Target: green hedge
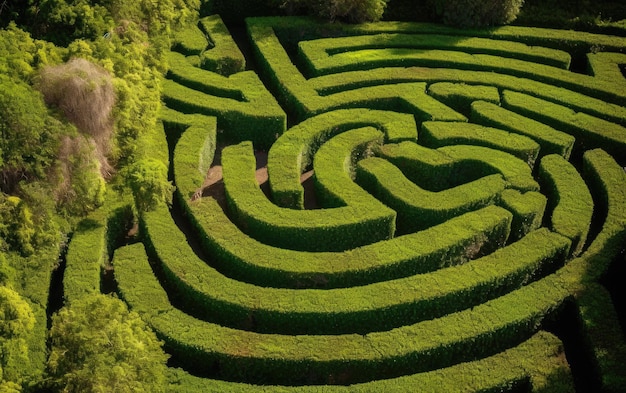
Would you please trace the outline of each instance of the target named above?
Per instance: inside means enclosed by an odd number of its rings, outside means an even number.
[[[260,61],[260,71],[270,82],[271,88],[282,104],[301,119],[316,113],[352,105],[379,105],[393,103],[394,109],[419,113],[415,92],[405,92],[397,83],[432,81],[464,82],[470,84],[487,84],[545,97],[553,102],[566,103],[572,108],[589,110],[592,114],[626,123],[626,109],[622,106],[626,101],[626,95],[607,80],[525,61],[488,55],[430,51],[415,55],[428,62],[422,65],[449,67],[453,63],[456,69],[409,68],[410,59],[397,52],[395,67],[370,69],[389,64],[391,53],[371,50],[353,58],[350,51],[335,54],[338,67],[348,67],[340,71],[350,71],[306,80],[286,51],[296,46],[298,40],[340,35],[348,36],[383,33],[430,33],[437,31],[452,35],[466,36],[469,32],[496,39],[507,39],[533,45],[538,43],[557,49],[566,48],[570,45],[583,47],[588,50],[594,45],[605,45],[618,51],[626,48],[626,39],[543,29],[506,28],[483,31],[443,29],[429,25],[403,23],[376,23],[358,27],[334,27],[306,19],[288,18],[252,18],[246,21],[255,52]],[[395,96],[387,86],[379,84],[394,84]],[[367,67],[367,72],[354,71],[359,67]],[[494,69],[507,75],[494,74]],[[376,63],[378,58],[384,63]]]
[[[388,67],[410,67],[449,68],[457,70],[485,71],[525,78],[577,91],[604,100],[622,105],[626,104],[626,94],[615,88],[614,83],[602,79],[532,62],[485,54],[474,54],[449,50],[435,50],[419,51],[388,48],[390,49],[374,49],[343,52],[333,55],[316,65],[315,72],[320,75],[337,74],[346,72]],[[389,79],[393,79],[393,72],[389,69]]]
[[[498,174],[489,176],[448,189],[437,192],[432,192],[424,189],[407,179],[397,167],[387,161],[380,158],[372,157],[359,162],[357,180],[360,185],[378,199],[398,213],[396,224],[400,233],[408,233],[423,229],[438,224],[458,215],[492,204],[498,199],[498,194],[504,190],[506,186],[504,179]],[[508,237],[508,232],[503,241]]]
[[[336,96],[349,96],[351,90],[367,91],[369,86],[385,83],[396,83],[401,80],[407,83],[442,81],[471,84],[490,85],[502,89],[520,92],[568,107],[574,110],[583,112],[626,126],[626,107],[581,93],[527,78],[523,78],[486,71],[470,71],[440,68],[405,67],[407,68],[384,68],[349,72],[317,78],[309,80],[310,88],[322,95],[321,101],[326,100],[334,100]]]
[[[562,343],[557,337],[545,332],[539,332],[528,340],[504,352],[490,357],[437,370],[394,378],[345,386],[337,385],[281,386],[271,385],[267,386],[228,382],[192,376],[179,369],[173,370],[172,383],[168,388],[168,392],[239,392],[243,391],[252,392],[316,393],[320,392],[339,393],[355,392],[359,393],[376,391],[394,393],[404,393],[418,386],[425,391],[451,392],[456,391],[509,391],[523,388],[530,384],[538,390],[543,389],[553,392],[569,393],[575,389],[567,362],[563,355]],[[336,383],[342,381],[330,376],[329,380]]]
[[[532,168],[540,151],[540,147],[536,142],[529,138],[516,133],[511,133],[495,128],[487,127],[471,123],[443,122],[423,122],[421,128],[419,135],[419,140],[420,144],[433,148],[449,145],[460,144],[477,145],[496,149],[510,154],[525,161]]]
[[[378,153],[379,156],[384,158],[400,169],[405,176],[414,183],[432,192],[444,190],[474,179],[480,176],[494,174],[483,165],[467,165],[468,168],[462,167],[464,163],[456,161],[451,157],[436,150],[422,146],[413,142],[405,142],[384,145]]]
[[[262,334],[233,329],[198,320],[171,307],[167,296],[154,276],[140,245],[117,250],[114,260],[121,295],[133,309],[143,315],[161,338],[165,340],[167,351],[178,356],[194,369],[210,373],[221,379],[286,384],[329,383],[329,375],[346,374],[345,383],[356,383],[438,369],[496,354],[521,343],[534,334],[543,318],[561,305],[567,293],[564,288],[549,279],[534,282],[508,294],[466,310],[440,318],[403,326],[397,329],[360,335],[356,334],[321,336],[270,334]],[[568,248],[561,236],[541,234],[534,242],[549,238],[563,251]]]
[[[591,353],[594,361],[592,366],[599,376],[600,387],[607,391],[620,391],[625,387],[624,380],[623,365],[626,358],[626,347],[620,335],[614,332],[621,330],[619,321],[605,288],[598,284],[609,272],[609,266],[614,262],[619,263],[618,256],[622,252],[626,243],[626,211],[622,208],[626,203],[626,174],[621,166],[610,155],[599,149],[587,151],[583,157],[583,175],[596,202],[597,214],[604,217],[602,228],[581,256],[570,261],[560,272],[561,280],[570,286],[582,320],[582,343],[586,352]]]
[[[600,52],[596,53],[592,52],[587,54],[589,71],[594,77],[613,83],[620,80],[624,77],[620,69],[619,65],[626,64],[626,53],[604,52]]]
[[[413,34],[388,32],[380,34],[357,35],[348,37],[333,37],[302,41],[298,43],[299,54],[305,58],[305,64],[308,75],[322,76],[326,63],[335,55],[350,52],[354,52],[351,56],[358,58],[362,54],[366,54],[368,50],[391,50],[408,54],[424,50],[449,50],[460,51],[473,54],[487,54],[540,63],[564,69],[568,69],[571,60],[569,53],[556,49],[551,49],[539,46],[530,46],[519,42],[457,35]]]
[[[209,48],[210,44],[207,40],[206,33],[200,29],[198,25],[193,25],[174,32],[172,39],[172,49],[186,56],[198,56]]]
[[[356,108],[366,106],[373,109],[412,113],[422,120],[466,121],[464,116],[442,104],[425,93],[426,85],[419,83],[395,83],[396,77],[394,72],[389,71],[385,76],[386,85],[375,86],[341,92],[327,96],[320,95],[312,85],[304,77],[292,62],[272,28],[263,24],[248,23],[248,31],[252,38],[255,52],[260,62],[260,73],[271,82],[273,92],[285,108],[300,120],[327,111],[346,108]]]
[[[69,303],[86,295],[100,293],[101,289],[101,275],[105,265],[109,262],[108,258],[121,238],[125,235],[124,231],[128,223],[132,218],[131,202],[114,195],[110,192],[104,205],[79,222],[72,236],[66,257],[66,264],[63,279],[63,294],[65,302]]]
[[[168,130],[172,127],[180,131],[176,134],[182,134],[176,143],[173,156],[174,180],[177,188],[177,192],[185,198],[191,198],[198,195],[214,158],[217,140],[217,118],[200,115],[187,115],[167,109],[162,111],[161,117]]]
[[[307,251],[340,251],[391,238],[395,231],[395,213],[373,198],[353,183],[347,170],[351,166],[342,162],[348,160],[350,156],[380,143],[383,137],[382,133],[372,128],[344,132],[327,143],[338,147],[333,151],[340,163],[335,162],[319,164],[321,172],[317,177],[324,173],[323,165],[339,165],[331,174],[320,181],[326,188],[327,199],[332,199],[334,208],[319,210],[297,210],[277,207],[264,195],[255,178],[256,163],[250,143],[227,146],[222,152],[223,177],[229,209],[233,220],[241,227],[244,232],[264,243],[283,248]],[[335,138],[341,138],[341,142],[332,144]],[[349,139],[340,137],[347,134]],[[327,191],[330,186],[334,191]]]
[[[525,162],[505,152],[486,148],[481,146],[461,145],[446,146],[436,149],[458,161],[467,161],[474,164],[485,165],[502,174],[507,183],[507,187],[523,191],[539,191],[539,186],[532,176],[531,169]]]
[[[445,82],[431,84],[428,88],[428,94],[434,97],[445,104],[453,108],[464,115],[469,118],[471,111],[471,104],[475,101],[481,100],[500,105],[500,95],[498,89],[492,86],[470,85]]]
[[[226,76],[240,72],[245,70],[246,64],[244,56],[233,39],[231,34],[219,15],[216,14],[199,19],[199,26],[213,45],[211,49],[201,53],[200,66],[205,69],[216,72]]]
[[[583,265],[588,282],[601,279],[608,274],[610,263],[620,263],[617,256],[622,252],[626,243],[626,212],[623,207],[626,203],[626,172],[612,157],[602,150],[594,150],[584,153],[583,175],[593,193],[598,194],[597,205],[601,210],[597,214],[607,215],[601,231],[589,246],[584,255],[588,255],[589,265]],[[618,391],[626,389],[626,383],[622,366],[626,361],[626,346],[620,336],[620,322],[608,293],[603,286],[590,284],[588,289],[579,296],[578,302],[582,319],[585,325],[584,334],[592,348],[595,364],[600,373],[602,390],[610,391]]]
[[[244,93],[244,89],[251,91],[254,85],[248,86],[244,86],[240,83],[234,83],[233,78],[238,79],[233,76],[228,77],[193,66],[189,61],[188,58],[177,52],[169,52],[167,55],[170,65],[167,76],[171,80],[182,85],[215,97],[228,99],[243,103],[247,101]]]
[[[539,157],[550,154],[558,154],[564,157],[565,159],[569,159],[575,140],[573,136],[556,130],[549,126],[488,102],[480,101],[472,102],[471,109],[472,111],[470,117],[471,121],[482,125],[495,127],[532,138],[542,147],[539,153]]]
[[[626,181],[626,174],[620,164],[612,157],[603,150],[595,149],[586,152],[583,156],[583,164],[582,171],[583,177],[594,197],[596,213],[601,217],[605,217],[600,233],[596,236],[585,252],[585,254],[593,255],[600,254],[602,258],[595,258],[593,269],[586,273],[590,276],[589,280],[598,280],[607,274],[610,262],[622,251],[626,242],[626,211],[623,207],[626,203],[626,189],[624,185]]]
[[[550,225],[553,230],[569,238],[572,242],[571,254],[575,256],[581,253],[585,244],[592,220],[594,205],[592,197],[585,183],[575,168],[567,161],[559,155],[549,155],[542,158],[538,170],[538,177],[542,185],[542,192],[548,196],[548,209],[551,215],[550,220]]]
[[[616,157],[623,165],[626,154],[626,127],[606,120],[573,110],[569,108],[524,94],[505,90],[503,94],[503,107],[542,122],[572,135],[577,139],[573,149],[580,155],[584,151],[599,147]]]
[[[390,240],[365,246],[346,252],[301,252],[276,248],[262,244],[242,234],[239,230],[221,211],[214,200],[203,200],[191,203],[189,209],[193,216],[192,223],[203,243],[205,251],[213,257],[214,264],[224,273],[239,280],[263,286],[301,288],[334,288],[361,285],[404,277],[466,262],[470,256],[485,252],[481,249],[495,249],[497,240],[505,239],[508,229],[509,213],[503,210],[484,209],[466,214],[420,232],[400,236]],[[488,234],[494,234],[494,239],[489,238]]]
[[[427,184],[431,189],[436,191],[446,189],[485,176],[498,173],[504,177],[507,187],[523,191],[539,191],[539,186],[532,176],[531,169],[527,163],[505,152],[491,149],[482,146],[464,145],[445,146],[434,150],[409,142],[405,142],[396,145],[390,144],[383,146],[380,152],[380,156],[388,160],[400,169],[408,179],[417,184]],[[429,170],[436,172],[428,174]]]
[[[215,14],[200,19],[197,25],[187,27],[174,33],[172,41],[172,49],[186,56],[188,61],[195,66],[226,76],[245,70],[246,66],[246,60],[236,44],[226,26],[219,15]],[[171,60],[169,65],[175,65]]]
[[[314,155],[322,144],[330,138],[350,129],[370,126],[378,129],[385,133],[385,142],[397,142],[417,139],[417,128],[415,120],[412,116],[395,112],[366,109],[365,108],[339,110],[322,114],[306,120],[291,128],[277,140],[270,150],[268,156],[268,171],[273,202],[280,206],[300,209],[304,208],[304,191],[300,183],[301,174],[312,164]]]
[[[250,323],[250,314],[254,315],[255,329],[268,331],[309,333],[359,331],[366,329],[386,329],[396,326],[402,320],[419,320],[433,313],[437,314],[463,303],[445,301],[433,303],[424,299],[417,301],[422,296],[430,297],[435,293],[445,292],[449,289],[440,282],[427,285],[410,286],[421,290],[402,291],[410,281],[428,279],[420,275],[408,277],[399,281],[381,282],[359,287],[331,290],[296,290],[258,287],[224,277],[196,256],[166,211],[160,210],[144,214],[142,224],[150,255],[160,262],[168,284],[199,312],[211,319],[217,319],[229,326],[244,326]],[[517,242],[494,253],[510,259],[509,253],[522,254],[534,261],[541,255],[561,254],[557,249],[570,247],[561,243],[556,250],[553,245],[543,249],[536,240],[533,252],[522,252],[523,242]],[[504,210],[494,207],[482,213],[500,215]],[[470,296],[470,301],[481,302],[482,294],[476,297]],[[466,276],[471,273],[464,273],[458,283],[468,282]],[[399,249],[403,250],[402,242],[398,242]],[[469,230],[476,231],[474,224]],[[504,268],[508,264],[499,262]],[[546,241],[552,237],[545,235]]]
[[[226,131],[226,136],[233,141],[251,140],[261,148],[269,148],[278,136],[283,133],[286,127],[286,116],[273,97],[266,89],[255,73],[251,71],[237,73],[227,77],[195,67],[180,54],[170,53],[169,57],[170,63],[169,78],[163,82],[163,99],[169,108],[185,113],[195,113],[218,117],[218,127]]]
[[[547,199],[542,193],[531,191],[524,193],[511,189],[506,189],[500,195],[499,205],[505,208],[513,214],[513,218],[511,226],[511,231],[510,240],[515,241],[521,238],[530,232],[539,228],[542,224],[544,214],[547,204]]]
[[[443,25],[442,24],[388,21],[358,25],[345,25],[316,22],[312,19],[301,17],[263,17],[246,19],[247,24],[263,25],[272,26],[287,44],[294,46],[293,41],[323,37],[330,37],[383,34],[428,34],[452,36],[489,38],[497,41],[501,40],[518,42],[528,45],[555,49],[578,55],[583,55],[590,52],[595,48],[602,48],[608,52],[622,52],[626,46],[626,37],[613,36],[570,30],[515,26],[508,26],[468,29],[461,29]],[[288,35],[295,31],[303,32],[301,35]]]

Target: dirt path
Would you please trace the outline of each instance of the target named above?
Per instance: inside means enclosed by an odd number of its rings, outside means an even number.
[[[205,178],[202,188],[202,197],[212,197],[217,200],[220,205],[225,209],[226,203],[221,161],[221,151],[216,150],[214,161]],[[267,197],[271,199],[271,194],[267,166],[267,152],[259,150],[255,152],[257,167],[255,174],[257,183],[259,184],[261,189]],[[302,174],[300,180],[305,191],[305,209],[313,209],[318,208],[317,202],[315,196],[313,179],[314,171],[310,170]]]

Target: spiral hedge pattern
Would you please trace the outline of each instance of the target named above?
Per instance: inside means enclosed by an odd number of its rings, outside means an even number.
[[[163,138],[170,144],[171,179],[178,188],[173,209],[163,206],[140,216],[142,242],[117,249],[112,257],[119,294],[157,333],[172,356],[173,391],[444,391],[574,391],[589,388],[610,392],[626,389],[626,348],[623,311],[615,307],[614,272],[623,272],[626,217],[626,38],[568,31],[518,27],[463,31],[435,25],[386,22],[354,26],[321,23],[301,18],[248,18],[247,33],[253,58],[246,59],[217,15],[180,34],[170,56],[170,71],[164,83]],[[99,289],[99,266],[108,237],[105,225],[73,240],[66,269],[65,294],[69,298]],[[85,239],[99,239],[101,246],[79,265],[75,256]],[[115,208],[97,216],[103,223],[116,217]],[[246,60],[259,71],[246,70]]]

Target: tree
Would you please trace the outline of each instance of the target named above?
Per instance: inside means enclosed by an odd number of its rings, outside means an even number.
[[[437,12],[443,16],[443,23],[451,25],[466,28],[508,24],[517,18],[524,1],[525,0],[436,0],[436,4]]]
[[[61,46],[65,46],[73,40],[79,38],[85,38],[94,39],[101,36],[113,27],[113,19],[105,6],[100,5],[101,1],[81,0],[27,0],[31,6],[28,10],[28,17],[33,30],[38,37],[42,37]]]
[[[360,23],[377,21],[382,18],[388,0],[284,0],[281,5],[289,13],[298,13],[305,9],[308,13],[330,21],[338,20],[350,23]]]
[[[58,148],[58,136],[67,133],[66,127],[53,117],[49,116],[41,95],[25,83],[8,79],[0,75],[0,150],[2,165],[0,169],[0,190],[12,194],[20,181],[40,179],[45,178],[47,169],[55,162]]]
[[[16,384],[22,383],[23,372],[28,369],[30,364],[28,346],[25,338],[32,332],[35,322],[35,317],[29,304],[16,292],[5,286],[0,286],[0,390],[11,391],[9,388],[16,388]]]
[[[0,250],[0,285],[8,286],[12,283],[15,278],[15,271],[8,263],[4,254]]]
[[[53,64],[60,63],[65,50],[45,41],[33,39],[30,34],[18,28],[12,20],[6,29],[0,30],[0,73],[14,79],[20,79],[29,83],[31,78],[39,67],[49,64]]]
[[[122,301],[110,296],[98,294],[84,297],[63,308],[54,316],[50,332],[51,350],[47,366],[51,386],[54,390],[66,392],[161,392],[165,390],[167,355],[161,350],[161,343],[136,312],[130,312]]]
[[[168,168],[160,161],[148,158],[137,161],[125,174],[126,182],[130,187],[133,192],[137,209],[141,212],[152,210],[162,203],[172,204],[172,195],[175,188],[167,178]]]

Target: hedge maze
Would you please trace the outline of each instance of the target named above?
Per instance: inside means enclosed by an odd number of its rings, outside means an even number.
[[[155,329],[171,357],[172,391],[397,392],[418,391],[615,392],[626,391],[626,313],[618,295],[623,293],[626,228],[626,38],[577,32],[518,27],[463,31],[435,25],[386,22],[354,26],[323,24],[309,19],[281,17],[247,19],[248,57],[244,56],[218,16],[212,15],[178,36],[170,57],[170,70],[164,85],[163,134],[154,137],[168,140],[170,176],[177,188],[173,207],[163,206],[140,215],[140,242],[109,251],[119,295]],[[65,283],[66,298],[99,289],[98,272],[122,208],[113,206],[91,219],[99,222],[88,243],[75,236],[68,255]]]

